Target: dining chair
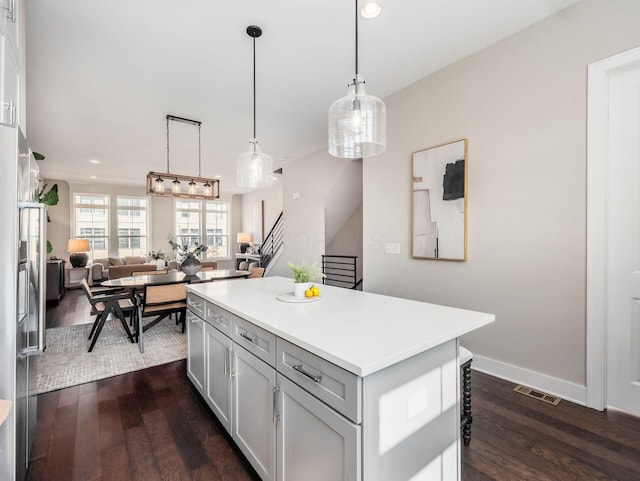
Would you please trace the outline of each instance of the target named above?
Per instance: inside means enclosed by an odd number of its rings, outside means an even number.
[[[248,270],[249,263],[246,261],[241,261],[238,266],[238,270]]]
[[[85,278],[81,282],[82,288],[90,303],[91,307],[90,314],[96,316],[88,338],[91,342],[89,347],[88,352],[92,352],[96,342],[109,315],[113,314],[119,319],[130,341],[134,343],[134,338],[126,321],[126,314],[133,315],[134,310],[134,306],[127,292],[114,292],[112,289],[110,293],[102,289],[98,289],[92,290]]]
[[[254,267],[251,269],[252,268],[249,269],[251,273],[248,277],[249,278],[259,278],[264,276],[264,273],[265,269],[260,267]]]
[[[473,360],[473,353],[460,345],[459,349],[462,389],[461,393],[462,395],[461,428],[463,432],[463,442],[465,446],[469,446],[471,439],[471,426],[472,422],[471,401],[471,364]]]
[[[160,270],[152,271],[140,271],[132,272],[132,277],[148,275],[150,276],[168,274],[168,269],[158,269]]]
[[[142,293],[137,296],[137,322],[136,335],[139,345],[140,352],[144,353],[143,333],[156,324],[173,313],[179,314],[179,318],[176,323],[182,323],[182,333],[185,333],[186,301],[187,294],[186,289],[187,281],[181,281],[177,282],[171,282],[151,284],[146,284]],[[145,325],[142,320],[146,317],[156,317]]]

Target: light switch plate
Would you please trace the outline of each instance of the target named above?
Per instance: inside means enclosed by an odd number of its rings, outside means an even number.
[[[396,255],[400,254],[400,244],[396,243],[386,243],[385,246],[385,254],[391,254]]]

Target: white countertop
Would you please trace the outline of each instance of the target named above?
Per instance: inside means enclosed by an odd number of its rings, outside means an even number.
[[[322,301],[298,304],[283,302],[275,298],[278,294],[293,293],[293,280],[281,277],[266,277],[253,279],[224,281],[189,285],[187,289],[239,316],[355,374],[363,377],[495,321],[495,315],[329,286],[320,285]]]

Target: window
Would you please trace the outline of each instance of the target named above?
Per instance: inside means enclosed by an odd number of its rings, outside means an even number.
[[[192,246],[190,245],[201,243],[200,235],[201,229],[201,202],[197,201],[184,201],[176,200],[175,204],[176,214],[176,239],[179,244]]]
[[[117,196],[117,222],[118,254],[120,257],[133,256],[143,256],[147,254],[148,250],[148,230],[147,199],[143,197],[125,197]]]
[[[208,248],[205,257],[210,258],[228,258],[230,254],[229,246],[230,214],[230,203],[221,202],[183,201],[175,200],[176,236],[177,242],[183,245],[192,245],[198,243],[204,243]]]
[[[223,257],[227,258],[230,256],[229,245],[229,226],[230,222],[229,209],[229,204],[221,202],[206,202],[206,244],[209,248],[206,254],[210,257]]]
[[[90,256],[94,259],[108,256],[109,244],[108,246],[109,216],[109,197],[105,195],[81,194],[74,194],[74,238],[85,238],[89,240],[91,251]]]

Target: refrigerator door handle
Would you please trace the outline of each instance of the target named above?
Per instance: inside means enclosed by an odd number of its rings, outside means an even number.
[[[34,340],[29,335],[28,345],[24,353],[25,355],[30,356],[40,354],[46,349],[46,286],[45,282],[46,274],[46,238],[47,208],[45,204],[34,202],[19,202],[18,206],[20,210],[26,209],[38,211],[38,248],[39,246],[37,264],[38,271],[37,300],[36,299],[38,313],[36,337]]]

